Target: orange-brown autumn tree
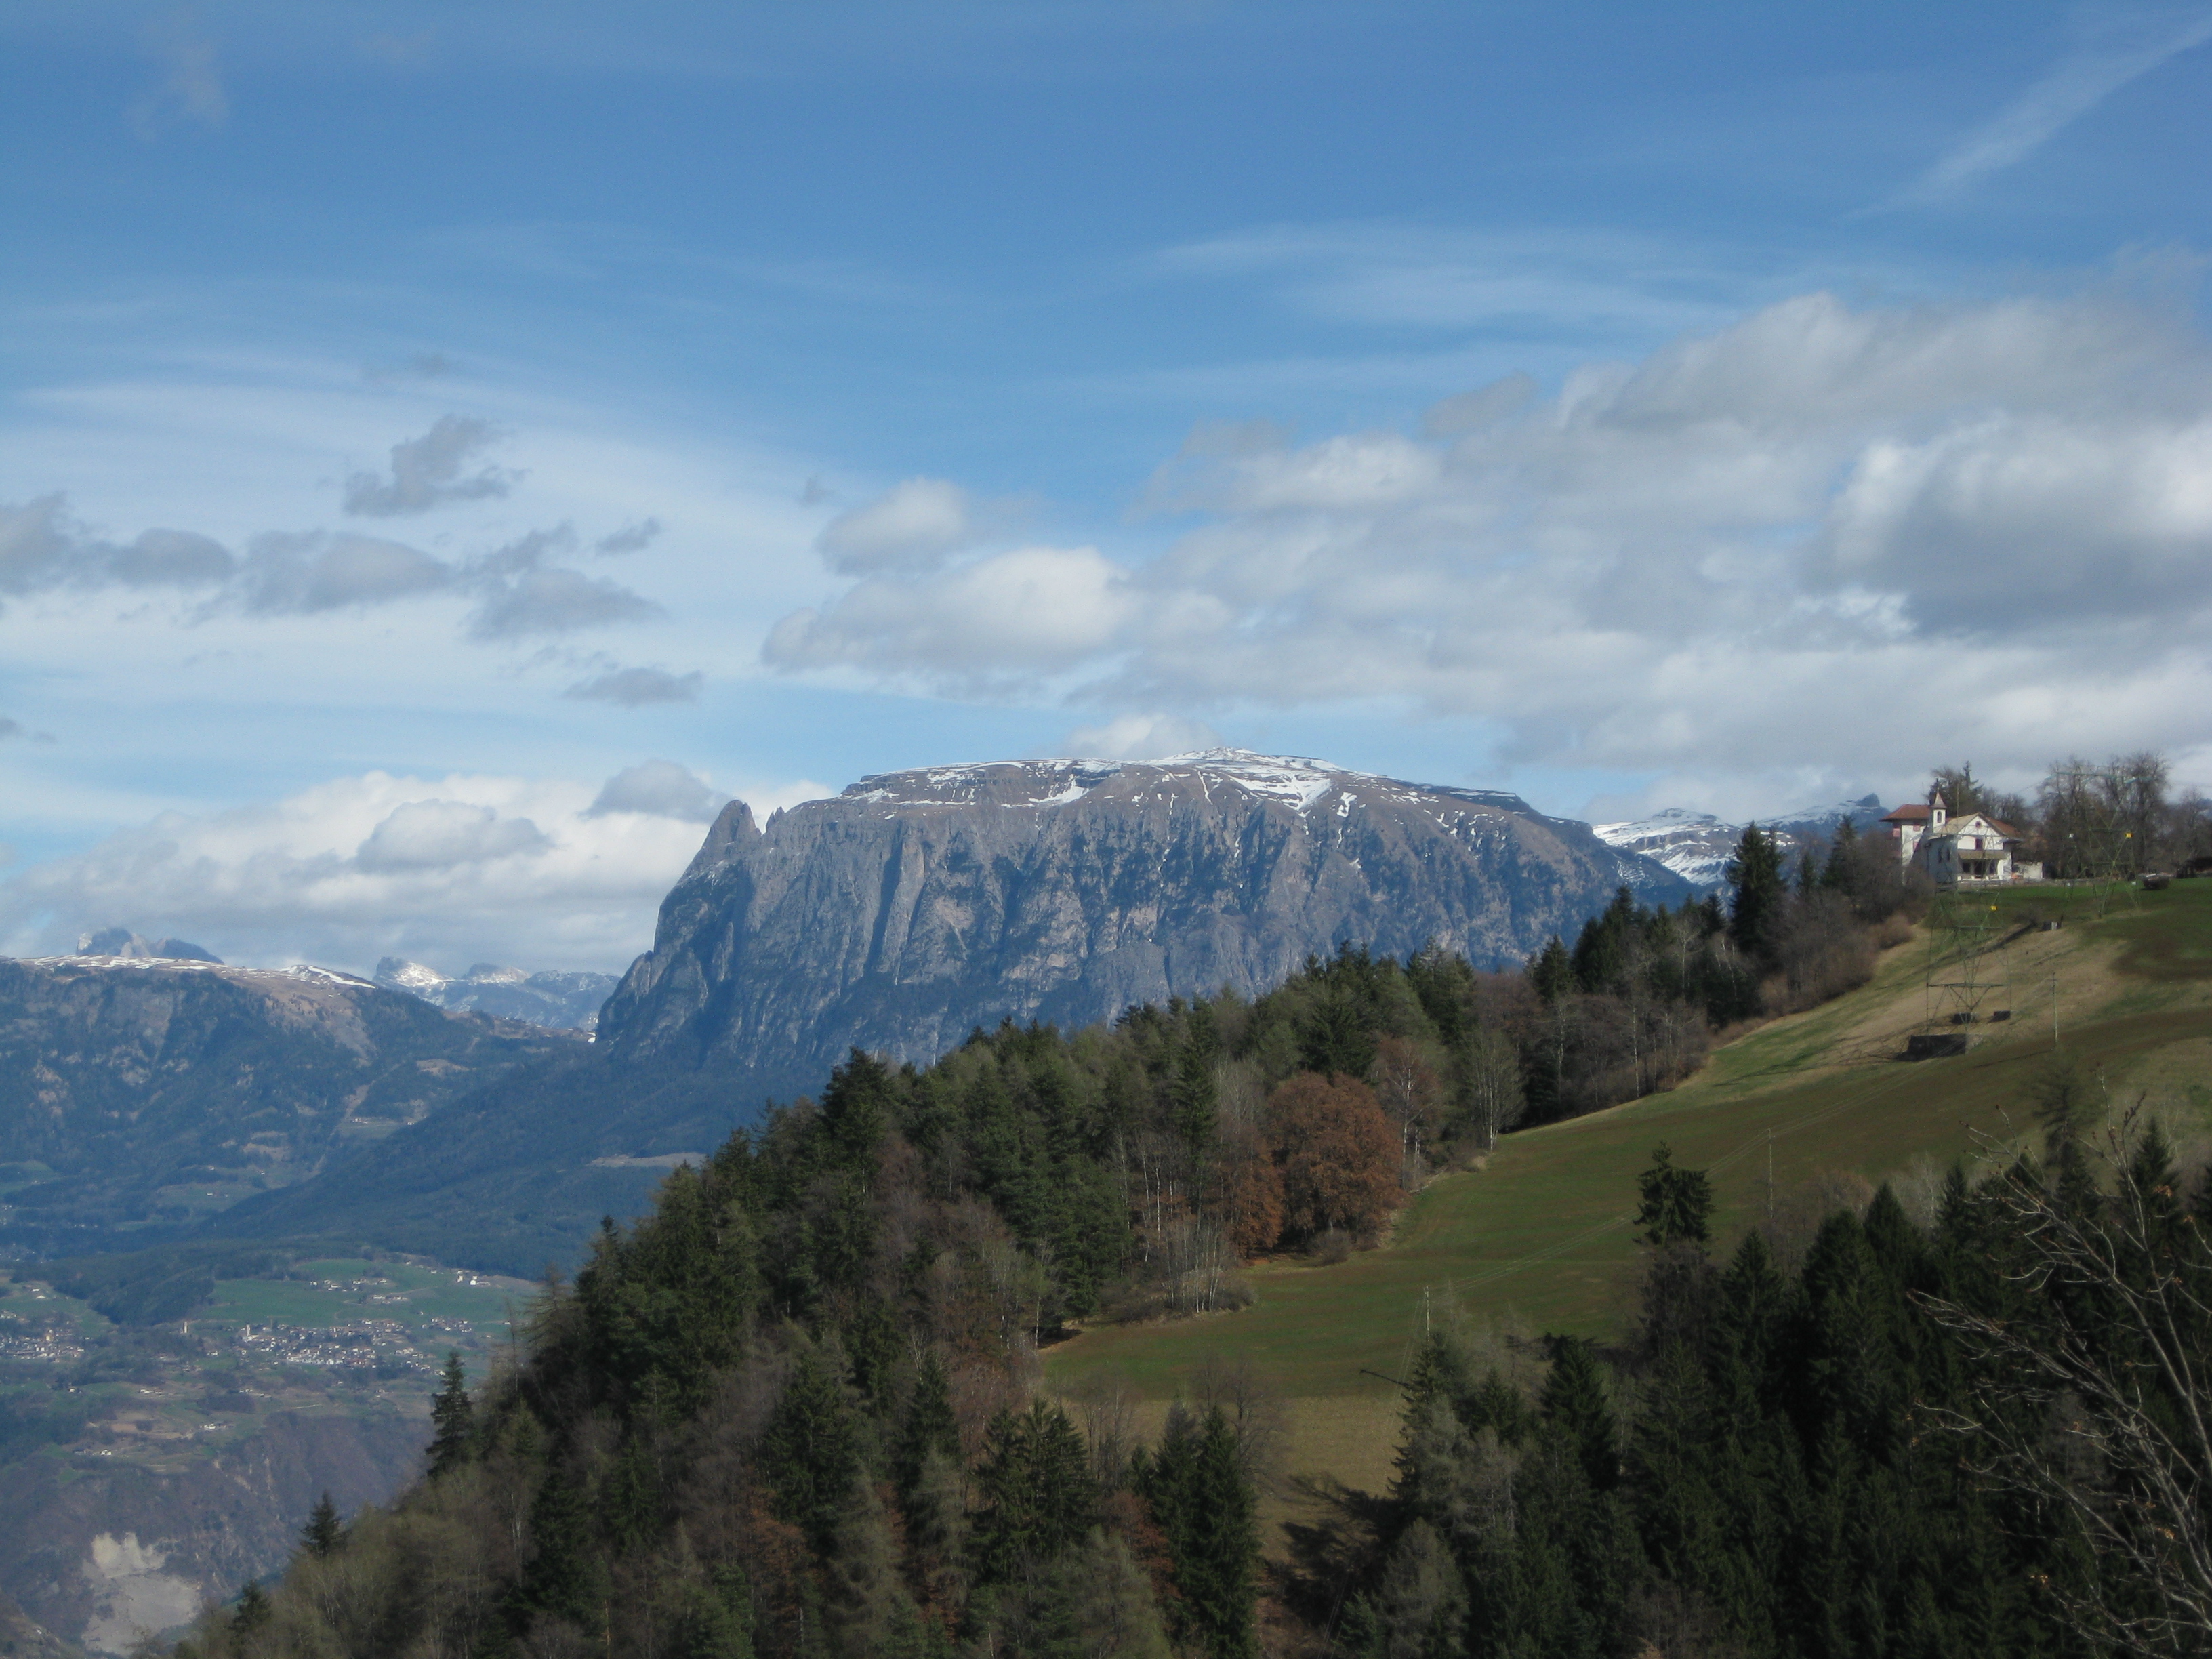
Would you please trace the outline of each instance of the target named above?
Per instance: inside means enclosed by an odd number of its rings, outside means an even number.
[[[1246,1260],[1275,1245],[1284,1231],[1283,1175],[1266,1148],[1255,1145],[1224,1167],[1219,1185],[1221,1219],[1232,1246]]]
[[[1267,1121],[1282,1177],[1285,1226],[1286,1232],[1310,1237],[1335,1226],[1364,1239],[1377,1233],[1404,1197],[1397,1178],[1401,1138],[1370,1087],[1351,1076],[1305,1073],[1292,1076],[1274,1091],[1267,1102]]]

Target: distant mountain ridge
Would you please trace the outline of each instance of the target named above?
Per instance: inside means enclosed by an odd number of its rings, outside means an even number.
[[[1700,891],[1714,891],[1725,884],[1727,867],[1747,826],[1683,808],[1667,808],[1639,820],[1592,825],[1595,834],[1609,846],[1655,860]],[[1863,832],[1879,822],[1884,811],[1878,796],[1870,793],[1856,799],[1801,809],[1756,822],[1777,840],[1787,860],[1809,842],[1829,841],[1845,820]]]
[[[775,813],[763,828],[742,801],[726,806],[662,909],[653,950],[631,968],[603,1012],[599,1042],[611,1053],[731,1066],[771,1089],[816,1088],[851,1045],[922,1062],[1003,1018],[1080,1027],[1136,1004],[1232,986],[1250,994],[1279,982],[1307,957],[1346,942],[1401,957],[1431,943],[1490,968],[1521,962],[1555,932],[1570,936],[1625,883],[1649,902],[1686,896],[1688,886],[1658,862],[1606,845],[1584,824],[1544,816],[1510,793],[1386,779],[1304,757],[1218,749],[1148,763],[1054,758],[933,768],[865,778],[838,795]]]
[[[249,1195],[289,1186],[524,1064],[583,1048],[576,1038],[473,1014],[445,1012],[356,977],[314,968],[258,970],[176,956],[105,955],[0,960],[0,1244],[44,1255],[120,1248],[173,1235]]]
[[[619,981],[615,975],[591,971],[544,970],[533,973],[490,963],[477,963],[461,976],[447,976],[423,964],[396,957],[385,957],[375,965],[374,983],[418,997],[435,1006],[455,1011],[471,1011],[554,1029],[591,1032],[596,1028],[601,1006]]]

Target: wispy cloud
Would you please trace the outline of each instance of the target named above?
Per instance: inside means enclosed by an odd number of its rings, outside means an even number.
[[[2193,8],[2185,13],[2142,14],[2106,26],[2105,39],[2077,48],[1940,161],[1901,200],[1923,204],[1948,197],[1990,174],[2015,165],[2114,94],[2172,58],[2212,39],[2212,9]]]
[[[212,128],[224,125],[229,116],[229,99],[219,71],[214,45],[184,18],[146,32],[145,45],[165,71],[161,82],[133,104],[128,114],[134,130],[143,137],[151,139],[180,121]]]

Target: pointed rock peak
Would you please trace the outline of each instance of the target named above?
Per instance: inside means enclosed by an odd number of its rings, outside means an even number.
[[[397,957],[385,957],[377,963],[373,974],[374,982],[387,988],[420,993],[448,983],[447,977],[425,964]]]
[[[762,831],[748,804],[740,799],[732,799],[724,805],[712,824],[697,854],[685,872],[687,878],[725,863],[740,849],[762,841]]]

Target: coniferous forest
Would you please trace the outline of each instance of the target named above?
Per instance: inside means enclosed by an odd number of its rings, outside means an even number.
[[[178,1651],[191,1659],[257,1656],[1208,1655],[1844,1656],[2203,1652],[2212,1622],[2204,1355],[2212,1349],[2212,1189],[2182,1176],[2154,1127],[2092,1127],[2078,1081],[2047,1079],[2039,1144],[1954,1173],[1933,1219],[1916,1223],[1887,1189],[1808,1228],[1756,1230],[1717,1247],[1706,1179],[1657,1148],[1638,1189],[1639,1311],[1619,1346],[1447,1328],[1432,1334],[1409,1376],[1395,1482],[1362,1494],[1269,1471],[1266,1401],[1237,1379],[1200,1388],[1147,1437],[1113,1393],[1045,1398],[1036,1353],[1073,1321],[1171,1316],[1235,1307],[1241,1259],[1285,1248],[1329,1255],[1374,1241],[1424,1170],[1483,1147],[1520,1117],[1573,1109],[1626,1030],[1639,1067],[1661,1013],[1703,1033],[1790,989],[1793,949],[1874,950],[1844,857],[1822,871],[1746,870],[1735,911],[1644,912],[1627,897],[1517,975],[1486,975],[1433,952],[1400,964],[1346,950],[1251,1003],[1231,996],[1133,1010],[1111,1029],[982,1031],[932,1066],[893,1068],[856,1052],[826,1089],[670,1176],[648,1217],[605,1231],[572,1283],[550,1275],[506,1364],[473,1387],[454,1364],[438,1396],[426,1479],[388,1509],[310,1516],[293,1566],[202,1620]],[[1262,1556],[1266,1492],[1297,1498],[1301,1518]]]

